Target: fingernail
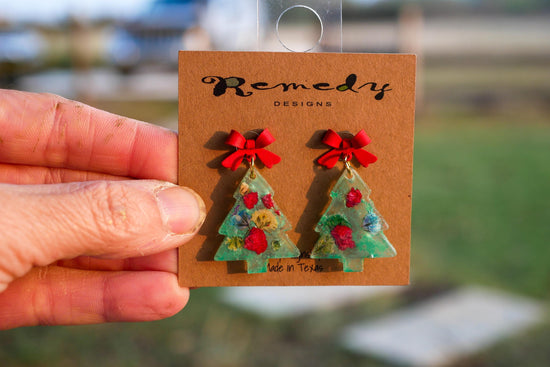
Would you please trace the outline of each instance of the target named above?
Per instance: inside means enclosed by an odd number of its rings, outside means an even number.
[[[197,193],[190,189],[178,186],[174,186],[163,190],[157,193],[158,204],[163,216],[163,220],[172,233],[177,234],[187,234],[194,233],[203,223],[205,216],[205,205],[203,201]]]

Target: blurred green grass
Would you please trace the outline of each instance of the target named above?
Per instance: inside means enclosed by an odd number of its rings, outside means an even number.
[[[438,125],[431,121],[426,127],[419,127],[416,134],[414,175],[412,263],[415,279],[428,282],[433,279],[443,279],[458,283],[481,283],[545,299],[550,299],[550,248],[548,244],[550,236],[550,163],[550,126],[543,120],[523,123],[510,116],[508,122],[501,117],[496,121],[490,117],[462,114],[458,116],[439,116],[444,120]]]

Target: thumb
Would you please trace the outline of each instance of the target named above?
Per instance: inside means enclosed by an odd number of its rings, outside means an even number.
[[[3,213],[0,218],[0,293],[14,279],[22,276],[34,266],[45,266],[57,260],[86,255],[110,258],[125,258],[154,254],[180,245],[192,237],[204,220],[205,212],[203,200],[192,190],[164,182],[149,180],[105,181],[84,182],[50,185],[18,185],[0,184],[0,201]]]

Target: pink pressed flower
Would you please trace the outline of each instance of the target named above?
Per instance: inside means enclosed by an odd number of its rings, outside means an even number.
[[[362,194],[359,189],[354,188],[352,188],[346,196],[346,206],[349,208],[353,207],[357,205],[361,202],[362,198]]]
[[[356,245],[352,237],[352,228],[342,225],[336,225],[330,232],[338,248],[343,251],[349,248],[355,248]]]
[[[244,239],[244,248],[248,249],[248,250],[256,252],[258,255],[264,252],[267,248],[267,240],[264,231],[258,228],[252,228],[249,232],[248,236]]]
[[[243,196],[243,201],[245,205],[248,209],[251,209],[257,204],[258,200],[258,193],[256,192],[251,192]]]
[[[265,208],[269,209],[273,208],[274,204],[271,194],[268,194],[262,197],[262,202],[265,207]]]

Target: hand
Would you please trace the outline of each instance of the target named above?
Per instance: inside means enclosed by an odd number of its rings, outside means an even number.
[[[192,191],[175,185],[177,169],[177,138],[174,132],[138,121],[118,116],[52,95],[42,95],[0,89],[0,329],[42,324],[83,324],[116,321],[141,321],[154,320],[170,316],[182,309],[188,300],[189,290],[178,286],[176,248],[193,236],[204,219],[204,202]]]

